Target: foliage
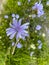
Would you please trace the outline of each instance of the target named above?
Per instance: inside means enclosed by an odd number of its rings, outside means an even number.
[[[0,24],[0,65],[49,65],[49,43],[48,45],[49,42],[48,37],[48,33],[47,32],[49,28],[49,6],[45,5],[47,1],[48,0],[42,0],[42,3],[44,7],[44,10],[45,14],[44,15],[40,17],[37,17],[33,18],[29,16],[33,14],[34,14],[34,10],[33,12],[31,8],[32,8],[32,6],[36,3],[34,2],[39,2],[39,0],[31,0],[29,3],[28,0],[19,0],[22,4],[19,6],[18,5],[18,0],[7,0],[7,2],[8,3],[4,4],[4,10],[3,10],[1,15],[0,16],[1,19]],[[22,24],[28,22],[30,23],[28,31],[29,31],[29,37],[27,38],[26,36],[26,40],[24,40],[20,39],[20,41],[23,46],[23,47],[19,49],[19,48],[16,47],[14,55],[11,54],[11,53],[13,49],[12,42],[15,41],[14,39],[12,40],[9,39],[9,36],[8,38],[6,34],[6,30],[9,26],[9,23],[12,22],[12,17],[11,16],[14,12],[14,14],[19,14],[20,18],[24,18],[22,22]],[[39,44],[38,45],[38,41],[39,39],[42,43],[42,48],[40,49],[38,48]],[[41,25],[42,27],[42,29],[37,31],[35,27],[38,25]],[[3,17],[6,15],[7,15],[10,17],[8,18],[7,19]],[[31,52],[33,52],[33,53],[32,57],[31,54],[30,56]]]

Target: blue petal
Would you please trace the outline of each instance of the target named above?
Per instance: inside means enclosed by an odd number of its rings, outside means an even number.
[[[19,38],[23,38],[22,37],[20,33],[17,33],[16,38],[17,41]]]
[[[22,48],[22,44],[20,43],[19,42],[16,46],[18,47],[16,48]]]
[[[16,26],[17,26],[17,20],[15,18],[13,21],[13,25]]]
[[[22,19],[19,19],[19,25],[21,25]]]
[[[13,12],[12,17],[15,17],[15,14]]]
[[[10,35],[10,39],[13,39],[16,33],[15,31],[14,33]]]
[[[26,23],[22,25],[21,26],[22,29],[27,29],[29,24],[30,23]]]

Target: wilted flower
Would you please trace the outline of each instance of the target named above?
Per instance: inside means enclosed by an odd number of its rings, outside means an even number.
[[[20,43],[19,43],[15,46],[18,48],[22,48],[22,44]]]
[[[44,13],[43,9],[43,5],[40,3],[36,2],[34,6],[33,5],[32,10],[37,10],[37,16],[39,17],[43,15]]]
[[[39,26],[38,24],[36,27],[36,30],[40,30],[41,28],[40,24]]]
[[[4,18],[8,19],[8,15],[5,15]]]
[[[29,23],[26,23],[22,25],[21,24],[22,19],[19,19],[19,21],[15,19],[14,19],[12,24],[10,24],[10,28],[7,28],[6,30],[7,36],[10,36],[10,39],[13,39],[15,36],[17,41],[18,39],[22,38],[20,39],[25,39],[26,36],[29,36],[28,31],[27,31]]]

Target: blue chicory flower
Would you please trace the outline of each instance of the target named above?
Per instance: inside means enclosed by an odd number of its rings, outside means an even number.
[[[42,47],[42,43],[40,43],[40,46],[39,44],[38,49],[41,49]]]
[[[21,7],[21,2],[20,1],[17,2],[19,7],[20,5]]]
[[[41,40],[36,41],[40,44],[41,42]]]
[[[42,27],[39,25],[37,25],[36,28],[36,30],[40,30]]]
[[[44,11],[42,9],[40,12],[39,10],[37,14],[39,14],[37,16],[39,17],[43,15],[44,13]]]
[[[19,17],[19,15],[17,13],[15,17],[18,19]]]
[[[5,15],[4,18],[8,19],[8,15]]]
[[[18,14],[14,15],[16,14],[12,14],[12,17],[18,19],[19,17],[19,15]]]
[[[37,16],[39,17],[43,15],[44,13],[43,9],[43,5],[40,3],[36,2],[34,6],[33,5],[32,10],[37,10]]]
[[[15,14],[13,12],[12,17],[15,17]]]
[[[18,48],[22,48],[22,44],[20,43],[19,43],[15,46]]]
[[[12,38],[16,37],[16,40],[20,39],[20,38],[24,40],[26,36],[29,36],[27,29],[28,29],[29,23],[26,23],[22,25],[21,24],[22,19],[19,19],[19,21],[15,19],[14,19],[12,24],[10,24],[10,28],[7,28],[6,30],[7,36],[10,36],[10,39],[14,39]]]

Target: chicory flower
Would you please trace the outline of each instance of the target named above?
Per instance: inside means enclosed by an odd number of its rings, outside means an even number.
[[[28,29],[29,23],[26,23],[22,25],[21,24],[22,19],[19,19],[19,21],[15,19],[14,19],[12,24],[10,24],[10,28],[7,28],[6,30],[7,36],[11,36],[8,38],[13,39],[15,36],[17,41],[19,38],[20,40],[20,38],[24,40],[26,36],[29,36],[27,29]]]
[[[40,3],[36,2],[34,6],[33,5],[32,10],[36,10],[37,12],[37,16],[39,17],[43,15],[44,13],[43,9],[43,5]]]

